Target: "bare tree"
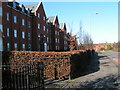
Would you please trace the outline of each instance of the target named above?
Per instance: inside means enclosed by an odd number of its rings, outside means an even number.
[[[93,47],[93,41],[91,37],[88,33],[85,33],[83,39],[83,44],[86,50],[87,49],[92,49]]]
[[[93,47],[93,41],[91,37],[87,32],[83,31],[82,24],[81,20],[80,22],[80,26],[79,33],[79,49],[92,49]]]

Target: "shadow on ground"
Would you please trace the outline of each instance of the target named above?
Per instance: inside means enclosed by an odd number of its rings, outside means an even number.
[[[100,89],[100,90],[120,90],[118,88],[120,88],[119,82],[117,81],[117,78],[119,77],[112,75],[103,78],[100,78],[95,81],[92,81],[92,82],[84,82],[84,84],[80,86],[81,87],[74,90],[81,90],[81,88],[84,88],[85,89],[85,88],[88,88],[93,90],[99,90]],[[99,89],[98,89],[99,88]],[[100,88],[101,88],[101,89]]]
[[[101,58],[106,58],[108,56],[98,56],[98,53],[96,51],[95,53],[92,57],[90,62],[86,69],[79,75],[82,76],[87,75],[93,73],[94,73],[100,70],[100,62]]]

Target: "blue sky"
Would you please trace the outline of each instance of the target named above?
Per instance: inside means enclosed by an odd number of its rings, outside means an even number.
[[[69,24],[72,29],[73,29],[73,34],[77,34],[79,32],[80,24],[80,20],[82,23],[82,27],[84,31],[89,33],[90,35],[91,33],[92,38],[94,42],[94,43],[109,42],[114,42],[118,41],[118,3],[116,2],[43,2],[44,7],[47,17],[52,16],[58,15],[59,21],[61,23],[65,22],[68,26]],[[25,3],[25,2],[22,4],[33,4],[31,3]],[[99,14],[97,15],[94,13],[99,12]],[[68,27],[68,32],[70,31]],[[38,2],[33,2],[36,3]]]

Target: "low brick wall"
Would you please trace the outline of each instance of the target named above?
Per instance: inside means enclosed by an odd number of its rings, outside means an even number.
[[[44,66],[44,75],[46,79],[64,79],[68,77],[69,75],[73,78],[78,76],[83,69],[84,71],[84,69],[88,64],[90,60],[90,55],[91,57],[90,51],[86,51],[83,50],[79,51],[63,52],[43,52],[27,51],[17,51],[7,52],[3,52],[3,64],[7,64],[6,63],[11,65],[11,70],[15,70],[13,69],[21,67],[23,66],[33,64],[31,63],[43,62]],[[15,66],[16,65],[18,66]]]

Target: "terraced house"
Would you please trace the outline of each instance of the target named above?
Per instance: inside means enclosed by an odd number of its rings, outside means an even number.
[[[59,24],[58,16],[51,17],[47,17],[42,3],[41,1],[39,4],[27,5],[22,5],[17,2],[13,1],[15,2],[2,2],[0,10],[0,31],[4,31],[0,34],[0,43],[2,47],[3,51],[10,51],[14,50],[23,51],[60,51],[67,50],[68,48],[66,36],[67,34],[67,29],[65,23],[63,24]]]

